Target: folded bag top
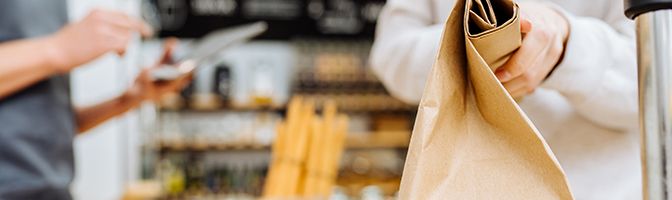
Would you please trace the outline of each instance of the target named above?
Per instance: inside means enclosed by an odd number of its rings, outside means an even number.
[[[466,2],[464,20],[464,31],[469,39],[473,44],[483,58],[493,71],[504,64],[508,58],[521,44],[521,37],[519,18],[519,6],[510,0],[471,0]]]
[[[468,9],[468,14],[470,19],[468,25],[471,26],[476,26],[471,29],[475,32],[466,31],[469,33],[474,34],[486,31],[491,30],[497,27],[497,17],[495,13],[494,9],[490,4],[489,0],[476,0],[472,2],[471,1],[467,4],[466,8]]]
[[[400,199],[555,199],[564,200],[573,199],[564,172],[550,149],[536,128],[497,79],[493,71],[505,63],[521,44],[521,37],[519,19],[519,6],[510,0],[458,0],[456,5],[446,23],[437,57],[428,79],[419,108],[404,169],[399,195]]]

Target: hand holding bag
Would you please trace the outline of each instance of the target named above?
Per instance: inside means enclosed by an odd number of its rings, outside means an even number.
[[[564,173],[555,157],[539,132],[496,78],[493,71],[505,63],[521,44],[521,38],[518,5],[509,0],[458,0],[455,7],[446,23],[437,58],[429,76],[420,105],[407,157],[400,190],[400,199],[541,199],[545,200],[560,199],[573,199]]]

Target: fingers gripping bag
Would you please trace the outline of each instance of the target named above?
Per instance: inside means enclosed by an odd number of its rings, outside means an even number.
[[[521,199],[566,200],[573,199],[566,177],[556,158],[536,128],[497,79],[493,72],[504,63],[521,46],[521,39],[518,4],[509,0],[458,0],[446,23],[437,57],[431,71],[420,103],[403,174],[399,195],[400,199],[457,199],[461,200],[496,199]]]

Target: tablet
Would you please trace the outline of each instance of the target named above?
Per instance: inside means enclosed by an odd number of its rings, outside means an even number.
[[[152,70],[151,75],[152,80],[157,81],[167,81],[174,80],[186,74],[191,73],[198,68],[199,64],[203,61],[213,57],[223,50],[230,47],[247,41],[261,34],[267,30],[267,24],[264,22],[255,22],[257,23],[248,24],[214,31],[208,34],[197,42],[192,50],[185,56],[181,58],[176,58],[176,65],[165,65]]]

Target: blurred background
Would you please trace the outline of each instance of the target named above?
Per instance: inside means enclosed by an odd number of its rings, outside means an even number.
[[[398,189],[406,150],[412,129],[416,106],[407,105],[390,96],[367,66],[367,59],[374,35],[375,23],[385,1],[379,0],[69,0],[70,20],[80,19],[92,8],[100,7],[119,10],[144,19],[158,31],[157,38],[142,41],[138,39],[129,46],[125,56],[108,55],[74,71],[72,81],[74,104],[92,104],[120,94],[130,85],[140,68],[156,62],[164,37],[177,37],[181,39],[181,48],[188,52],[189,42],[197,40],[211,31],[262,20],[268,23],[268,30],[259,37],[221,52],[214,58],[200,64],[193,81],[184,91],[166,96],[157,104],[148,104],[139,109],[107,123],[77,138],[75,147],[77,164],[76,178],[72,190],[75,199],[118,199],[130,193],[145,193],[165,199],[249,199],[261,196],[271,160],[272,145],[276,135],[276,125],[287,115],[287,105],[290,99],[297,96],[314,100],[318,112],[326,101],[331,100],[349,117],[348,131],[331,199],[388,199],[393,197]]]

